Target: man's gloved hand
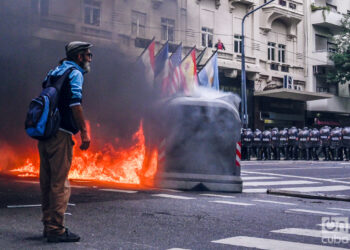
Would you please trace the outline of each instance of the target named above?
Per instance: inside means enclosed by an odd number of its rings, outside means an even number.
[[[90,138],[89,134],[85,131],[83,132],[82,130],[80,134],[81,136],[81,144],[80,149],[83,150],[87,150],[89,148],[90,144]]]

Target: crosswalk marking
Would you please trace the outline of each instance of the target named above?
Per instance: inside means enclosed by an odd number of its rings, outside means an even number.
[[[322,192],[320,191],[326,192],[337,191],[350,190],[350,186],[338,185],[335,185],[331,186],[326,186],[308,187],[302,187],[284,188],[280,188],[281,190],[288,191],[305,192]]]
[[[269,173],[265,172],[249,171],[242,171],[242,173],[251,174],[257,175],[256,174],[267,176],[273,176],[282,177],[295,178],[312,180],[316,181],[327,182],[337,183],[346,184],[350,184],[350,182],[338,180],[332,179],[317,178],[313,177],[301,176],[293,175],[281,174]]]
[[[212,241],[212,243],[216,243],[235,246],[261,249],[278,250],[303,249],[304,250],[327,250],[346,249],[344,248],[340,248],[334,247],[303,243],[286,241],[270,239],[253,237],[243,236],[234,237],[218,240]]]
[[[281,179],[277,177],[259,176],[254,176],[248,177],[242,176],[244,177],[241,177],[243,181],[258,180],[262,180],[277,179]]]
[[[210,202],[217,203],[226,204],[233,205],[248,206],[254,205],[256,204],[245,203],[239,202],[223,201],[208,201]]]
[[[214,197],[225,198],[235,198],[235,196],[224,195],[210,194],[201,194],[199,195],[206,196]]]
[[[265,188],[249,189],[243,188],[243,193],[266,193],[267,189]]]
[[[339,238],[346,238],[350,240],[350,234],[343,233],[339,232],[315,230],[311,229],[293,228],[287,228],[283,229],[270,231],[274,233],[286,234],[302,236],[306,236],[319,238],[333,236]]]
[[[129,190],[114,189],[99,189],[102,191],[112,192],[125,193],[131,193],[129,194],[133,193],[137,193],[139,191]]]
[[[277,201],[265,200],[254,199],[253,201],[261,202],[266,203],[278,204],[285,205],[298,205],[294,203],[284,202]]]
[[[326,208],[329,209],[334,210],[345,211],[349,211],[350,213],[350,209],[340,208]]]
[[[153,194],[152,196],[160,197],[165,198],[178,199],[187,200],[194,199],[196,198],[181,196],[176,195],[162,194]]]
[[[314,214],[320,215],[324,215],[337,216],[341,214],[337,213],[328,212],[312,210],[302,209],[290,209],[286,210],[287,213],[291,213],[298,212]]]
[[[288,181],[271,181],[263,182],[265,181],[249,182],[243,182],[243,186],[265,186],[282,185],[294,185],[311,184],[316,184],[320,182],[305,181],[301,180],[290,180]],[[350,190],[350,187],[349,188]]]

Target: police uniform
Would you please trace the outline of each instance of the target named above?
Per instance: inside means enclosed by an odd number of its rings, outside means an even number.
[[[330,145],[332,160],[336,160],[337,161],[341,160],[342,156],[341,157],[342,135],[341,130],[339,127],[335,127],[337,128],[332,129],[330,135]]]
[[[344,127],[342,131],[342,140],[343,146],[345,157],[345,158],[348,162],[350,159],[350,127]]]
[[[298,129],[295,127],[293,127],[288,130],[288,150],[289,158],[295,160],[299,159],[298,158],[297,143]]]
[[[288,152],[288,130],[287,128],[283,128],[285,129],[279,131],[279,150],[280,154],[282,151],[284,155],[284,159],[287,160],[289,159]],[[278,156],[280,156],[279,154]]]
[[[331,160],[330,159],[330,128],[331,127],[325,126],[320,129],[320,137],[321,149],[324,156],[324,160],[327,161]]]
[[[309,149],[309,142],[308,144],[309,136],[309,131],[307,127],[303,128],[305,129],[299,131],[297,139],[298,139],[298,146],[300,155],[300,159],[306,160],[310,160]]]
[[[257,160],[261,160],[262,158],[262,132],[258,129],[256,129],[253,135],[253,150],[256,156]]]
[[[265,130],[262,134],[262,156],[264,160],[271,160],[271,132],[269,130]]]
[[[276,160],[280,160],[280,146],[279,148],[280,140],[280,135],[278,129],[279,128],[273,128],[271,132],[271,143],[272,145],[271,150],[273,154],[273,159]]]
[[[312,159],[315,160],[319,160],[318,155],[318,151],[320,147],[320,133],[317,128],[313,128],[313,129],[310,133],[309,137],[310,153]]]

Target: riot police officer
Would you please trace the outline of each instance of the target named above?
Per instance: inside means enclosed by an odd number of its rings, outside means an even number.
[[[265,130],[262,134],[262,156],[264,160],[271,160],[271,131],[269,130]]]
[[[344,127],[342,130],[342,140],[344,152],[346,161],[349,161],[350,159],[350,127]]]
[[[324,159],[325,161],[329,161],[330,159],[330,139],[330,127],[326,126],[325,126],[320,129],[320,137],[321,149],[324,155]]]
[[[288,147],[288,129],[286,128],[282,129],[284,130],[279,131],[279,152],[280,154],[282,150],[283,151],[284,157],[285,160],[289,160]],[[280,159],[280,155],[276,155],[278,156],[278,159]]]
[[[308,142],[309,140],[310,150],[310,154],[312,159],[317,161],[318,160],[318,151],[320,147],[320,133],[317,128],[313,128],[311,132],[310,133],[309,138]]]
[[[253,150],[256,156],[257,160],[261,160],[262,158],[262,132],[258,129],[256,129],[253,135]]]
[[[297,128],[293,126],[288,131],[288,152],[290,159],[296,160],[298,159],[297,144],[298,129]]]
[[[249,128],[248,128],[244,131],[243,135],[243,139],[242,144],[244,143],[245,147],[245,159],[249,161],[251,157],[252,148],[253,140],[254,136],[251,129]]]
[[[279,145],[280,141],[280,136],[278,128],[277,129],[276,127],[272,129],[271,134],[271,150],[273,155],[273,159],[276,160],[280,160],[280,149]]]
[[[330,135],[330,144],[331,154],[332,160],[338,161],[341,160],[342,156],[341,155],[341,144],[342,135],[341,130],[339,127],[335,127],[337,128],[332,129]]]
[[[309,149],[309,145],[308,141],[309,137],[309,129],[306,127],[303,128],[303,129],[299,131],[297,139],[298,143],[298,146],[300,154],[300,159],[306,160],[310,160]]]

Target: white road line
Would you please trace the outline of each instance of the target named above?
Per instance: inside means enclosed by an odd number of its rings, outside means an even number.
[[[224,195],[210,194],[201,194],[199,195],[206,196],[214,197],[225,198],[235,198],[235,196]]]
[[[261,170],[265,171],[274,170],[272,171],[294,170],[306,170],[323,169],[345,169],[346,167],[342,166],[344,167],[320,167],[310,166],[308,167],[297,167],[291,168],[293,167],[287,168],[271,168],[261,169]]]
[[[288,191],[305,192],[321,192],[321,191],[325,192],[338,191],[346,190],[350,190],[350,186],[339,185],[335,185],[333,186],[327,186],[309,187],[302,187],[284,188],[280,188],[281,190]]]
[[[152,196],[160,197],[165,198],[177,199],[181,199],[186,200],[194,199],[196,198],[181,196],[174,195],[164,194],[153,194]]]
[[[159,190],[165,191],[174,192],[178,193],[183,192],[183,191],[171,189],[161,189]]]
[[[316,184],[320,182],[315,182],[300,180],[291,180],[289,181],[269,181],[263,182],[265,181],[249,182],[243,182],[243,187],[254,186],[263,186],[286,185],[295,185],[312,184]],[[350,190],[350,187],[349,188]]]
[[[72,214],[67,212],[63,214],[66,215],[72,216]]]
[[[7,205],[7,208],[26,208],[37,207],[41,207],[41,204],[24,204],[22,205]],[[72,203],[68,203],[68,206],[76,206],[76,205]]]
[[[270,239],[253,237],[243,236],[234,237],[213,241],[211,242],[216,243],[222,244],[242,247],[262,249],[277,250],[303,249],[304,250],[327,250],[346,249],[344,248],[340,248],[311,244],[301,243],[297,242],[285,241]]]
[[[241,177],[243,181],[256,180],[261,180],[276,179],[281,179],[277,177],[264,177],[258,176],[248,177],[242,176],[244,177]]]
[[[266,203],[278,204],[285,205],[298,205],[294,203],[282,202],[277,201],[265,200],[254,199],[253,201],[261,202]]]
[[[342,211],[346,211],[350,212],[350,209],[340,208],[328,208],[326,209],[337,210]]]
[[[349,184],[350,186],[350,182],[343,181],[331,179],[327,179],[311,177],[302,176],[288,175],[282,174],[268,173],[264,172],[248,171],[242,171],[242,172],[250,174],[254,174],[267,175],[271,176],[286,177],[294,178],[305,179],[317,181],[328,182],[338,183],[345,184]]]
[[[328,212],[312,210],[300,209],[289,209],[284,212],[289,213],[296,213],[300,212],[302,213],[306,213],[318,215],[322,215],[337,216],[342,214],[336,213]]]
[[[125,193],[131,193],[129,194],[133,193],[137,193],[139,191],[129,190],[114,189],[99,189],[102,191],[112,192]]]
[[[266,193],[267,191],[267,189],[265,188],[249,189],[243,188],[243,193]]]
[[[210,201],[208,202],[217,203],[226,204],[233,205],[248,206],[254,205],[256,204],[244,203],[239,202],[223,201]]]
[[[283,229],[270,231],[273,233],[288,234],[292,235],[305,236],[320,238],[325,237],[333,237],[342,238],[340,239],[346,238],[350,240],[350,234],[340,232],[332,231],[325,231],[309,229],[295,228],[287,228]]]

